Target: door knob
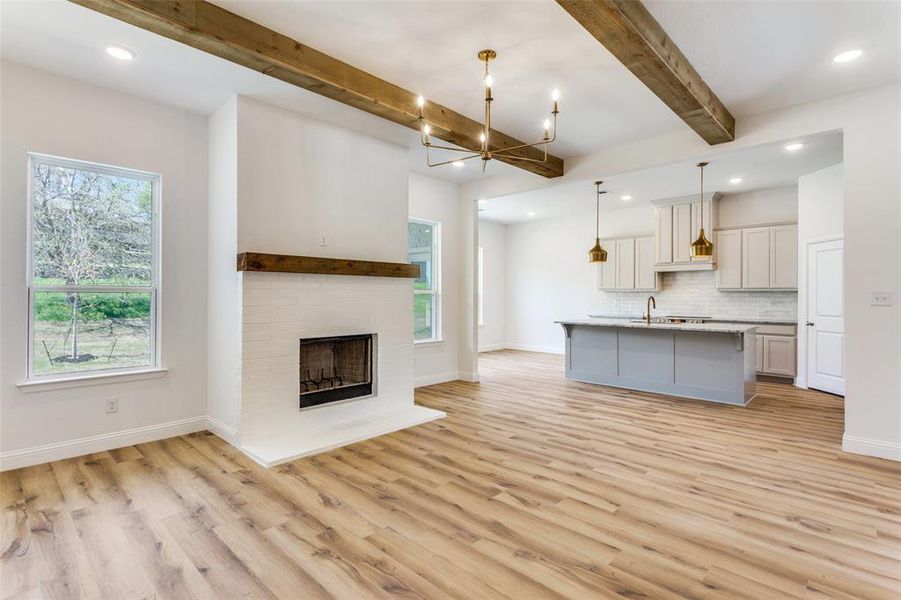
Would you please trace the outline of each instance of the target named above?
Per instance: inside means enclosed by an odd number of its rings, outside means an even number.
[[[813,322],[808,322],[805,324],[809,327],[811,327],[815,325],[815,323]]]

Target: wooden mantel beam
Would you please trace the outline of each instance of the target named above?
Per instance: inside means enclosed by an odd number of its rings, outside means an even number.
[[[252,69],[345,104],[418,131],[417,94],[386,81],[204,0],[70,0],[75,3],[141,28]],[[453,144],[469,148],[478,148],[481,125],[476,121],[430,100],[425,106],[425,116],[432,129],[432,136]],[[496,159],[549,178],[563,175],[563,159],[549,155],[545,163],[503,158]],[[491,137],[492,147],[514,146],[523,143],[510,136],[492,129]],[[535,147],[512,152],[516,156],[541,160],[544,153]]]
[[[562,7],[656,95],[707,142],[712,145],[735,140],[735,119],[729,112],[646,8],[639,0],[556,0]]]

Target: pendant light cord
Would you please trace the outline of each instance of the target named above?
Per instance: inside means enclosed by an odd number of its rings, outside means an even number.
[[[704,227],[703,220],[703,207],[704,195],[703,191],[704,177],[704,168],[709,163],[705,162],[701,162],[696,165],[700,168],[700,187],[699,206],[700,214],[699,219],[700,229],[702,232]]]
[[[599,210],[600,186],[600,182],[596,184],[596,239],[599,239]]]

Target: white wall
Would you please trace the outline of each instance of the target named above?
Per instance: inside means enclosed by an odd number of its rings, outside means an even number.
[[[76,439],[169,424],[168,434],[204,427],[190,419],[206,414],[205,350],[206,346],[207,216],[207,121],[205,117],[3,61],[0,67],[2,82],[2,203],[0,207],[2,270],[0,274],[0,410],[2,417],[0,449],[7,457],[10,452],[58,443],[54,456],[83,454],[92,445],[66,445]],[[26,376],[26,297],[24,289],[26,257],[26,154],[31,151],[159,173],[162,177],[162,244],[161,337],[163,366],[170,370],[164,377],[149,380],[74,387],[25,394],[15,385]],[[119,413],[105,414],[105,398],[119,397]],[[142,429],[129,440],[154,433]]]
[[[869,295],[872,290],[893,290],[898,297],[901,256],[901,212],[898,201],[901,187],[901,85],[894,84],[747,117],[737,121],[736,142],[710,147],[690,130],[608,148],[588,156],[566,159],[566,175],[553,181],[526,174],[493,177],[461,186],[461,202],[549,186],[565,181],[592,181],[600,173],[615,174],[684,160],[713,159],[720,153],[788,139],[802,139],[809,134],[842,130],[844,138],[844,220],[846,331],[846,388],[844,448],[849,451],[901,459],[901,337],[901,315],[897,301],[893,307],[870,307]],[[466,270],[464,280],[472,279],[472,270]]]
[[[425,176],[411,173],[409,177],[409,216],[434,221],[441,222],[440,253],[441,257],[440,310],[442,341],[435,343],[418,343],[415,347],[415,373],[417,386],[458,379],[458,346],[460,322],[459,308],[461,297],[458,284],[460,275],[459,260],[460,215],[457,204],[459,190],[457,185]]]
[[[249,251],[395,262],[406,262],[408,174],[408,150],[399,146],[311,119],[290,111],[239,96],[237,242],[239,251]],[[327,236],[327,246],[320,246],[321,235]]]
[[[798,376],[795,384],[806,388],[807,354],[807,344],[808,330],[804,324],[808,321],[807,310],[807,244],[812,241],[839,238],[843,236],[843,164],[838,164],[799,178],[798,185],[798,225],[799,261],[798,320],[799,326],[797,343],[798,359]]]
[[[588,214],[507,225],[507,265],[506,342],[509,347],[539,351],[558,352],[563,350],[563,331],[553,320],[582,317],[593,311],[603,311],[597,286],[597,266],[588,262],[587,253],[593,244],[595,236],[595,214]],[[653,208],[649,205],[602,213],[600,229],[601,237],[653,234]]]
[[[506,263],[507,225],[488,221],[479,220],[479,245],[483,250],[483,324],[479,326],[479,351],[485,351],[506,347],[506,306],[507,298]]]
[[[784,187],[743,192],[724,192],[719,203],[718,216],[718,224],[720,228],[787,222],[796,222],[798,218],[798,190],[797,186]]]
[[[233,97],[209,118],[209,186],[208,203],[209,225],[208,248],[209,263],[207,331],[208,338],[207,369],[208,412],[219,436],[234,442],[240,415],[240,382],[241,372],[240,353],[242,333],[241,326],[241,311],[240,276],[235,267],[235,257],[237,246],[237,116],[238,98]]]

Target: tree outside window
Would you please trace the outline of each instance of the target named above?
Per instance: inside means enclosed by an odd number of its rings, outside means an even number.
[[[156,365],[156,308],[158,297],[156,249],[156,210],[159,181],[157,176],[132,171],[32,154],[30,161],[31,262],[29,272],[30,328],[29,377],[81,373],[89,371],[125,370]]]

